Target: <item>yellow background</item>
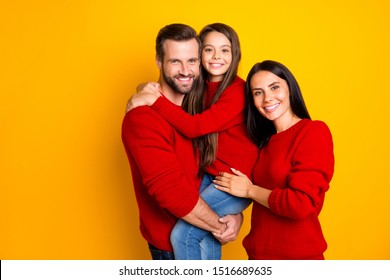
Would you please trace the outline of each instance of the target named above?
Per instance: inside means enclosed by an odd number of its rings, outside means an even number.
[[[154,63],[154,39],[160,27],[173,22],[187,23],[199,31],[204,25],[214,22],[223,22],[232,26],[239,33],[243,54],[239,74],[244,78],[254,63],[265,59],[276,59],[288,66],[299,81],[312,118],[324,120],[330,127],[334,138],[336,162],[335,174],[320,217],[329,246],[325,257],[329,259],[390,259],[390,182],[389,178],[390,141],[388,132],[390,91],[389,86],[390,62],[389,5],[386,0],[272,1],[138,1],[100,0],[38,1],[15,0],[2,2],[0,12],[0,132],[0,259],[149,259],[149,253],[138,229],[138,212],[132,187],[130,170],[121,141],[121,125],[126,102],[139,82],[157,79],[157,69]],[[223,247],[223,259],[247,259],[241,244],[242,237],[249,231],[249,210],[239,240]]]

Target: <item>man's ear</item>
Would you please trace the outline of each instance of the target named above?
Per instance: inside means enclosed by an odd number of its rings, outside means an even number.
[[[162,63],[159,57],[156,55],[156,59],[155,57],[156,61],[157,68],[158,67],[161,71],[162,65]]]

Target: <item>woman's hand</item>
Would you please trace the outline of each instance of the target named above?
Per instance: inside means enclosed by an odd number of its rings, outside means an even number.
[[[232,168],[231,169],[234,174],[230,174],[226,172],[221,172],[213,181],[216,185],[215,187],[219,190],[223,191],[235,196],[240,197],[248,198],[250,190],[253,185],[247,176],[239,171]]]
[[[153,105],[156,100],[162,95],[160,91],[160,86],[158,83],[152,82],[148,82],[150,83],[144,83],[137,86],[137,93],[135,94],[128,100],[126,108],[126,113],[133,109],[137,107],[142,106],[148,105],[149,106]]]

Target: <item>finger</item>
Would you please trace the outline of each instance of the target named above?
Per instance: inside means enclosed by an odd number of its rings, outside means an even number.
[[[220,179],[216,179],[212,180],[214,184],[219,186],[222,187],[226,187],[228,186],[227,182],[225,182]]]
[[[230,168],[233,173],[239,176],[245,175],[243,173],[238,170],[234,169],[235,168]]]
[[[228,193],[230,193],[230,189],[228,187],[218,186],[220,185],[215,185],[215,188],[221,191]]]
[[[233,230],[226,230],[226,231],[222,233],[219,237],[219,241],[226,242],[234,241],[236,238],[235,234],[234,234]]]
[[[236,175],[226,172],[221,172],[218,174],[221,178],[230,179],[236,177]]]
[[[130,111],[131,109],[131,104],[128,103],[126,106],[126,112],[125,110],[126,113]]]

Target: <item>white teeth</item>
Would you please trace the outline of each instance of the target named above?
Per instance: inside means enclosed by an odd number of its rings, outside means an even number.
[[[265,110],[269,110],[269,111],[274,109],[279,106],[279,103],[274,105],[266,107],[265,106]]]
[[[211,66],[216,67],[221,67],[223,65],[221,64],[211,64]]]

